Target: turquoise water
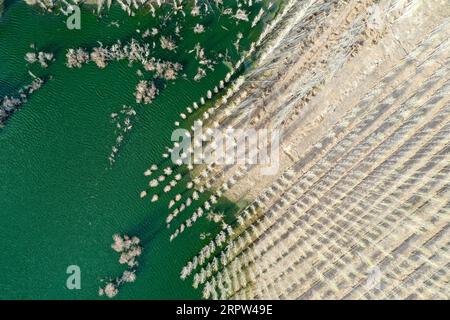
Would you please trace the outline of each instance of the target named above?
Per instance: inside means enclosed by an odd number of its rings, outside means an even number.
[[[102,18],[83,12],[81,30],[69,31],[62,17],[46,15],[17,1],[12,1],[0,21],[0,96],[12,95],[21,87],[31,82],[28,70],[39,76],[54,76],[43,88],[31,96],[28,102],[10,118],[5,128],[0,130],[0,238],[2,255],[0,259],[0,298],[69,299],[95,299],[102,279],[119,276],[124,268],[118,264],[118,256],[110,247],[113,233],[136,235],[143,241],[144,253],[141,257],[136,282],[121,287],[118,299],[153,299],[200,298],[200,292],[193,289],[188,282],[179,281],[179,272],[186,261],[194,255],[206,240],[200,240],[199,235],[202,231],[213,232],[218,227],[204,219],[171,244],[167,241],[172,230],[167,230],[164,221],[167,214],[167,195],[155,204],[150,204],[150,196],[141,201],[138,194],[146,188],[149,179],[142,174],[153,162],[160,163],[164,147],[170,143],[170,136],[180,112],[196,101],[223,78],[228,69],[221,63],[199,83],[181,78],[167,85],[152,105],[136,105],[132,94],[139,79],[136,75],[139,66],[129,68],[125,62],[113,62],[104,71],[91,64],[75,70],[64,67],[66,48],[82,46],[87,48],[98,45],[97,39],[106,45],[120,39],[125,43],[131,36],[138,37],[135,30],[159,25],[159,21],[144,13],[130,19],[115,9]],[[197,65],[185,51],[199,41],[211,54],[228,49],[234,61],[238,56],[232,44],[238,31],[249,37],[241,42],[244,49],[262,28],[250,30],[229,22],[226,30],[220,27],[224,22],[213,16],[202,22],[211,30],[198,38],[191,32],[186,31],[183,43],[176,54],[158,52],[163,58],[182,62],[189,80],[195,74]],[[112,167],[108,163],[107,158],[117,135],[110,117],[111,113],[120,111],[123,104],[133,106],[137,112],[132,131],[126,138]],[[55,52],[57,60],[47,69],[27,65],[23,58],[33,42],[39,50]],[[67,290],[66,285],[66,267],[77,264],[81,269],[81,290]],[[109,26],[112,21],[119,21],[121,28]],[[185,25],[195,25],[196,21],[186,18]],[[173,26],[168,25],[164,29],[168,34]]]

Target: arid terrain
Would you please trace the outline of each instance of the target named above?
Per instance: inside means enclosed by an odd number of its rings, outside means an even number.
[[[183,269],[194,273],[194,286],[203,285],[204,298],[285,299],[344,299],[355,298],[374,299],[449,298],[449,235],[450,209],[449,205],[450,79],[450,4],[444,0],[318,1],[286,1],[284,16],[264,40],[254,67],[235,84],[235,90],[211,121],[235,128],[283,128],[279,175],[261,175],[259,165],[211,166],[205,168],[212,189],[238,203],[245,204],[238,215],[236,225],[206,246]]]

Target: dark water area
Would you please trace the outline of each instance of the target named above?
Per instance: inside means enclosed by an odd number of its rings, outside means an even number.
[[[133,37],[138,38],[137,29],[144,30],[161,23],[145,12],[131,18],[114,9],[100,18],[83,10],[81,30],[67,30],[64,17],[56,15],[44,15],[39,9],[27,6],[22,1],[5,1],[5,9],[0,20],[0,97],[13,94],[33,80],[28,71],[40,77],[53,77],[23,105],[0,131],[0,231],[2,255],[0,263],[0,299],[12,298],[63,299],[95,299],[103,279],[118,277],[125,268],[118,263],[118,254],[111,249],[112,235],[116,233],[135,235],[141,238],[144,249],[135,283],[122,286],[118,299],[157,299],[200,298],[201,292],[193,289],[188,281],[184,282],[178,278],[182,267],[208,240],[200,240],[200,233],[217,231],[218,226],[204,219],[191,228],[189,233],[170,244],[165,222],[168,211],[166,204],[171,195],[161,195],[161,201],[151,204],[149,198],[140,199],[139,193],[148,186],[148,179],[142,173],[154,162],[164,167],[161,157],[165,146],[171,145],[170,137],[179,114],[221,81],[229,70],[225,64],[219,62],[214,70],[198,83],[192,80],[198,66],[188,51],[199,41],[210,55],[228,50],[232,60],[236,62],[239,56],[233,45],[238,31],[246,35],[240,45],[245,49],[262,29],[230,23],[223,29],[224,22],[213,16],[206,17],[202,22],[209,31],[201,36],[187,31],[177,53],[155,52],[166,59],[182,62],[187,76],[165,84],[159,95],[151,105],[137,105],[133,93],[140,78],[136,75],[139,65],[130,68],[126,62],[114,62],[101,71],[92,63],[80,69],[70,69],[65,66],[65,53],[68,48],[93,48],[100,40],[103,45],[113,44],[119,39],[124,43]],[[133,130],[126,136],[113,167],[107,159],[117,136],[110,114],[120,111],[123,105],[133,106],[137,113],[133,121]],[[36,65],[28,66],[24,58],[32,43],[38,50],[54,52],[56,60],[46,70]],[[81,270],[81,290],[67,290],[66,285],[68,265],[78,265]],[[222,211],[231,212],[236,208],[232,203],[222,202]],[[184,22],[190,29],[197,21],[187,17]],[[161,31],[170,33],[174,26],[166,25]],[[118,21],[120,28],[110,25],[114,21]],[[175,192],[184,192],[181,185]]]

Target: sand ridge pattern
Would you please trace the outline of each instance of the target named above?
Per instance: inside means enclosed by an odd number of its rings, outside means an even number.
[[[188,262],[182,272],[182,277],[201,289],[205,298],[258,299],[443,299],[450,298],[449,277],[450,206],[449,202],[450,82],[450,7],[446,1],[407,0],[403,1],[287,1],[283,19],[262,43],[251,70],[242,76],[233,95],[212,120],[226,127],[283,128],[284,133],[281,148],[279,176],[260,176],[258,165],[207,166],[202,179],[214,191],[240,203],[248,203],[237,215],[231,230],[221,233]]]

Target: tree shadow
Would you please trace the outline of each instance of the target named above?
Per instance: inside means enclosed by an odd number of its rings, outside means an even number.
[[[20,0],[4,0],[4,9],[3,13],[7,13],[6,12],[11,5],[19,1]]]

